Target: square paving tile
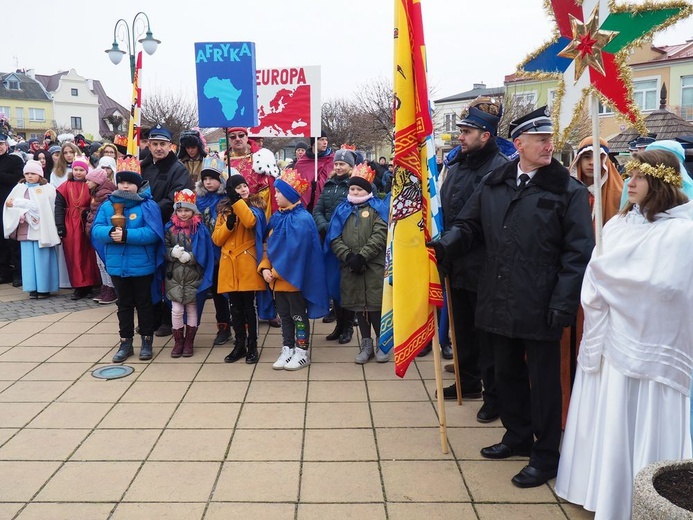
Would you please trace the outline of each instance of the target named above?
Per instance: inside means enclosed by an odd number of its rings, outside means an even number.
[[[85,380],[77,381],[57,399],[61,402],[88,403],[116,403],[130,387],[134,381],[130,379],[106,380],[99,380],[90,376]]]
[[[45,362],[37,367],[22,378],[23,381],[74,381],[86,373],[91,371],[93,367],[93,363],[57,363]]]
[[[0,401],[7,402],[42,402],[53,401],[71,385],[73,381],[18,381],[10,387],[4,390],[0,395]]]
[[[480,454],[481,449],[499,442],[505,431],[500,424],[500,420],[494,423],[498,427],[487,427],[480,424],[480,427],[462,428],[447,428],[448,440],[457,458],[461,460],[486,460]]]
[[[84,503],[29,503],[16,520],[63,520],[86,519],[98,519],[109,518],[110,513],[114,507],[115,503],[94,504]]]
[[[96,322],[82,321],[60,321],[49,325],[41,332],[53,335],[54,334],[64,334],[83,333],[95,326]]]
[[[367,401],[366,387],[364,381],[311,381],[309,386],[308,397],[308,402],[363,402]]]
[[[196,381],[191,384],[182,402],[213,402],[217,403],[234,402],[243,402],[245,396],[249,385],[248,381],[228,381],[224,382],[206,381]]]
[[[80,443],[88,434],[90,430],[81,429],[65,429],[59,430],[31,429],[25,428],[17,433],[16,435],[0,448],[0,460],[12,460],[65,461]]]
[[[593,520],[595,516],[595,512],[588,511],[579,505],[568,503],[561,501],[560,507],[561,507],[567,516],[569,520]]]
[[[214,462],[148,462],[144,463],[135,480],[123,499],[126,502],[206,502],[209,498],[213,486],[219,470],[220,463]]]
[[[34,334],[34,332],[22,332],[24,333],[15,332],[15,333],[7,331],[7,333],[3,328],[2,334],[0,334],[0,347],[13,347],[21,343]]]
[[[516,520],[527,520],[542,519],[551,520],[566,519],[565,515],[558,504],[477,504],[477,509],[480,520],[494,520],[500,518],[504,518]]]
[[[380,455],[383,460],[415,460],[420,459],[424,460],[447,459],[453,458],[452,453],[444,454],[441,447],[439,428],[418,428],[414,429],[404,428],[377,428],[376,433]]]
[[[202,429],[206,428],[225,429],[230,429],[235,427],[240,407],[240,403],[181,403],[172,418],[168,426],[170,428],[191,428]]]
[[[372,402],[383,401],[429,401],[429,397],[425,390],[423,383],[419,380],[413,380],[377,381],[368,381],[368,394]]]
[[[140,375],[137,381],[154,381],[173,382],[178,381],[187,382],[192,381],[199,370],[200,366],[192,364],[168,363],[157,363],[147,365]]]
[[[306,402],[307,382],[303,381],[253,381],[250,385],[245,401],[249,403],[258,402],[280,403],[285,402]]]
[[[255,502],[295,502],[298,497],[298,487],[300,468],[299,462],[275,462],[262,461],[258,462],[225,462],[211,500],[216,501]]]
[[[295,371],[273,370],[272,365],[276,360],[279,354],[279,349],[273,349],[271,355],[264,351],[259,363],[255,365],[255,370],[252,376],[253,381],[307,381],[310,369],[312,368]],[[314,378],[311,375],[311,380]]]
[[[87,348],[77,347],[68,347],[61,349],[50,358],[50,362],[89,362],[96,363],[101,361],[110,363],[112,358],[116,351],[116,348],[102,347]]]
[[[464,477],[471,494],[476,502],[489,502],[500,503],[504,502],[515,503],[557,503],[549,485],[526,489],[521,489],[511,484],[511,478],[521,470],[527,463],[527,459],[495,461],[473,461],[465,462],[463,469]],[[492,487],[487,484],[491,481],[495,482]],[[555,481],[550,481],[551,485]]]
[[[175,403],[124,403],[122,404],[117,404],[106,416],[99,426],[101,428],[121,428],[125,429],[138,428],[145,428],[162,429],[168,422],[176,407]]]
[[[353,504],[299,504],[298,509],[298,520],[349,519],[359,520],[363,519],[374,520],[383,520],[386,518],[385,509],[383,504],[361,504],[355,503]]]
[[[377,462],[304,462],[302,472],[301,501],[312,502],[377,502],[383,500],[382,486]]]
[[[131,482],[139,466],[138,462],[68,462],[57,472],[36,497],[36,501],[87,502],[103,501],[110,502],[118,501]],[[105,481],[109,485],[104,485]]]
[[[404,501],[421,502],[463,502],[472,501],[465,488],[459,469],[454,461],[386,461],[382,460],[382,470],[388,501],[400,502]]]
[[[223,461],[232,435],[232,430],[198,429],[182,430],[168,429],[163,432],[148,460],[173,461]]]
[[[40,364],[36,362],[0,362],[0,381],[8,381],[13,382],[21,378]]]
[[[159,402],[164,403],[176,403],[180,402],[191,383],[185,382],[147,381],[138,380],[133,383],[125,394],[121,397],[121,402],[127,402],[134,403],[138,402],[147,403]]]
[[[232,367],[225,363],[205,363],[195,377],[195,381],[248,381],[253,375],[253,365],[234,363]]]
[[[387,507],[390,520],[419,520],[423,519],[430,520],[477,520],[477,516],[471,504],[469,503],[396,503],[388,502]],[[498,518],[508,518],[508,520],[514,520],[514,517],[495,517]]]
[[[343,429],[305,430],[304,460],[309,461],[377,461],[377,453],[372,429]]]
[[[50,358],[62,349],[60,346],[16,346],[0,355],[0,362],[43,362]]]
[[[359,365],[352,363],[316,363],[311,365],[310,380],[313,381],[361,381],[364,379],[363,368]]]
[[[30,423],[30,427],[35,428],[92,428],[98,424],[113,406],[111,404],[103,403],[70,403],[54,402],[47,407]]]
[[[46,462],[22,461],[0,461],[0,501],[5,502],[24,502],[29,501],[50,477],[60,466],[61,463],[56,461]]]
[[[212,502],[209,506],[205,516],[205,520],[218,520],[241,519],[264,520],[295,520],[295,504],[263,503],[219,503]]]
[[[439,423],[433,405],[429,402],[404,402],[380,403],[376,402],[371,404],[373,416],[373,420],[375,427],[424,427],[437,426]]]
[[[305,413],[306,404],[302,403],[250,403],[243,406],[238,424],[238,428],[252,429],[271,429],[275,428],[284,429],[295,429],[304,427]]]
[[[109,520],[151,520],[155,519],[178,520],[197,520],[201,519],[204,513],[205,503],[119,503],[113,515]]]
[[[372,425],[368,403],[364,402],[362,403],[308,403],[307,408],[307,413],[306,428],[367,428],[372,427]]]
[[[227,456],[227,460],[246,461],[260,461],[264,460],[283,461],[289,461],[300,460],[303,443],[303,431],[298,429],[285,430],[271,429],[259,429],[253,430],[237,429],[234,434],[230,449]]]
[[[119,461],[144,461],[160,434],[162,430],[150,429],[98,429],[93,431],[72,456],[70,461],[104,461],[108,460]]]
[[[67,345],[71,348],[80,347],[86,348],[99,347],[107,347],[111,348],[119,344],[119,339],[117,335],[111,334],[83,334],[79,336]]]
[[[2,417],[2,426],[5,428],[23,427],[41,412],[49,403],[4,403],[0,402],[0,417]]]
[[[78,332],[74,332],[70,333],[40,334],[39,333],[24,340],[20,345],[26,347],[64,347],[74,340],[79,334]]]

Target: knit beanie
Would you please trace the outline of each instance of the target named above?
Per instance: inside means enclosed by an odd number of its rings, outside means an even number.
[[[76,167],[82,167],[85,171],[89,172],[89,163],[87,158],[83,156],[77,156],[73,161],[72,166],[73,170]]]
[[[356,157],[353,151],[345,149],[340,149],[335,152],[334,157],[334,162],[340,161],[349,164],[349,166],[353,168],[355,165]]]
[[[102,168],[107,167],[111,169],[114,173],[117,170],[116,163],[115,159],[109,156],[105,156],[100,158],[98,164],[98,168]]]
[[[244,177],[238,173],[235,174],[230,176],[227,182],[227,185],[234,189],[241,185],[242,184],[247,184],[245,177]]]
[[[23,173],[31,173],[36,174],[44,178],[44,172],[40,162],[35,160],[30,160],[26,162],[23,168]]]
[[[91,181],[100,186],[106,181],[108,177],[106,171],[101,168],[97,168],[90,171],[86,176],[86,181]]]

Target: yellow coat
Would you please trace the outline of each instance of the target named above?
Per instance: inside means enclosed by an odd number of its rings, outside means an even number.
[[[258,264],[256,249],[256,236],[255,231],[256,219],[255,215],[247,205],[251,204],[264,210],[263,204],[257,196],[250,195],[248,202],[240,200],[233,204],[232,209],[237,218],[233,229],[229,230],[226,225],[227,214],[220,209],[212,237],[213,243],[222,248],[219,266],[218,293],[266,290],[267,285],[261,275],[257,272]]]

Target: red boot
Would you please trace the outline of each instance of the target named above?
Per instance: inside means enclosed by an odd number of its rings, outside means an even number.
[[[182,356],[185,357],[192,357],[194,348],[194,340],[198,327],[192,327],[186,324],[185,339]]]
[[[171,352],[171,358],[179,358],[184,352],[184,347],[185,341],[184,334],[184,330],[181,326],[181,328],[172,330],[174,341],[175,341],[174,346]]]

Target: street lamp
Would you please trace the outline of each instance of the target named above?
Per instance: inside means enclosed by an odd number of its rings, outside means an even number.
[[[152,55],[156,50],[160,41],[154,38],[152,34],[148,17],[145,12],[138,12],[135,16],[130,27],[122,17],[117,21],[114,27],[114,40],[111,48],[105,51],[108,55],[113,64],[118,65],[121,61],[126,52],[119,48],[118,41],[126,42],[130,62],[131,82],[134,82],[136,57],[135,52],[136,38],[145,34],[144,38],[137,40],[148,55]],[[138,20],[140,23],[140,31],[136,33],[136,27]]]

